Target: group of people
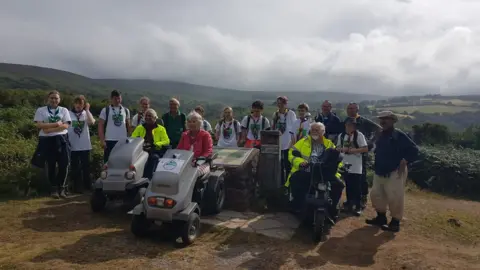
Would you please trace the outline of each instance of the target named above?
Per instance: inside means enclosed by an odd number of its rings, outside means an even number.
[[[104,163],[108,161],[111,151],[118,142],[129,137],[142,137],[149,152],[149,158],[144,170],[144,176],[151,178],[166,145],[173,148],[193,151],[195,159],[211,156],[213,149],[213,136],[220,147],[242,147],[251,148],[261,146],[261,130],[278,130],[280,135],[282,182],[291,189],[294,207],[301,207],[308,184],[301,175],[313,152],[319,157],[329,148],[335,148],[344,154],[344,162],[351,165],[345,177],[347,200],[344,204],[344,209],[359,216],[366,206],[368,195],[368,186],[366,175],[367,153],[374,148],[375,154],[375,177],[370,197],[378,215],[374,219],[366,220],[368,224],[381,226],[393,231],[398,231],[400,222],[403,216],[403,193],[407,170],[407,164],[415,160],[418,150],[415,144],[402,132],[394,128],[394,123],[398,120],[392,112],[383,112],[379,114],[380,125],[358,114],[359,106],[355,103],[350,103],[347,108],[347,118],[342,122],[332,110],[332,104],[326,100],[322,105],[322,110],[314,118],[311,114],[309,106],[305,103],[299,104],[295,110],[288,109],[288,97],[278,97],[276,101],[278,109],[272,116],[271,120],[263,115],[264,105],[262,101],[254,101],[251,106],[251,113],[245,116],[239,121],[235,119],[231,107],[224,108],[221,120],[217,122],[214,128],[203,116],[205,112],[200,105],[187,115],[180,111],[180,102],[174,98],[170,99],[168,112],[159,117],[150,106],[150,101],[146,96],[139,99],[139,112],[131,117],[129,109],[123,106],[121,93],[114,89],[110,95],[110,104],[101,110],[98,122],[98,135],[104,151]],[[95,124],[95,120],[89,110],[90,107],[84,96],[77,96],[71,109],[60,107],[60,92],[53,91],[48,94],[48,105],[37,109],[34,120],[39,131],[39,144],[33,160],[39,165],[47,163],[46,170],[52,189],[52,197],[66,197],[66,181],[70,165],[74,185],[73,190],[80,193],[91,188],[89,161],[91,146],[89,127]],[[303,158],[293,157],[292,149],[301,151]],[[205,164],[197,169],[202,173],[208,173],[209,167]],[[393,219],[387,224],[386,211],[389,207]]]

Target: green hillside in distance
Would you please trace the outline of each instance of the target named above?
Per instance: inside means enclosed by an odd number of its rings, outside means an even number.
[[[234,106],[246,106],[256,99],[263,100],[268,104],[274,101],[277,96],[282,95],[288,96],[292,104],[297,104],[301,102],[318,103],[326,99],[336,102],[342,102],[380,99],[385,97],[376,95],[336,92],[297,91],[285,92],[261,91],[246,91],[205,86],[173,81],[140,80],[124,79],[93,79],[70,72],[54,69],[35,66],[0,63],[0,89],[42,89],[46,90],[55,89],[77,93],[83,93],[102,98],[107,98],[110,90],[116,88],[133,98],[145,95],[162,101],[172,96],[176,96],[185,101],[195,100],[199,101],[228,104]]]

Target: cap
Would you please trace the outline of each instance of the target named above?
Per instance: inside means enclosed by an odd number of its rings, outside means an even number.
[[[395,120],[393,121],[397,121],[398,119],[397,115],[395,114],[391,111],[384,111],[380,112],[377,116],[377,118],[381,119],[384,118],[389,118]]]

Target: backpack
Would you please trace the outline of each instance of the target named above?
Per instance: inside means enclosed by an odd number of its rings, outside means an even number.
[[[162,120],[163,125],[166,129],[169,123],[169,120],[168,113],[166,113],[161,117],[165,119],[163,120],[162,118]],[[186,118],[185,114],[181,113],[180,116],[181,114],[181,120],[184,125],[185,128]],[[186,129],[182,130],[185,131],[185,130]]]
[[[272,124],[273,129],[276,129],[276,125],[278,120],[279,120],[280,116],[279,118],[279,113],[278,109],[275,113],[275,115],[273,119],[273,126]],[[285,114],[284,112],[285,118],[286,116],[289,112],[289,109],[286,109],[286,110]]]
[[[355,131],[354,133],[353,140],[353,144],[355,148],[359,148],[358,141],[358,131]],[[342,133],[341,137],[340,137],[342,148],[344,144],[344,138],[345,140],[346,133]]]
[[[261,116],[262,120],[262,130],[264,130],[266,123],[266,118],[263,116]],[[247,127],[247,131],[248,130],[251,118],[251,115],[248,115],[246,129]]]
[[[208,127],[206,120],[203,120],[203,128],[206,132]]]
[[[239,129],[238,128],[239,122],[237,120],[233,119],[232,119],[234,127],[235,133],[237,133]],[[221,120],[216,124],[219,126],[220,129],[222,125],[223,124],[225,123],[225,120],[223,119]]]
[[[110,105],[106,107],[105,108],[105,114],[106,118],[104,124],[104,132],[106,132],[106,129],[109,118]],[[130,119],[130,112],[128,108],[121,106],[119,107],[125,109],[126,117],[125,122],[128,119]],[[126,124],[127,132],[128,135],[128,128]]]

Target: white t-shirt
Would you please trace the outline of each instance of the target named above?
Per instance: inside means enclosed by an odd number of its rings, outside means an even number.
[[[265,129],[270,128],[270,124],[269,120],[265,117],[261,116],[256,120],[251,116],[245,116],[242,120],[240,125],[244,128],[248,128],[247,138],[248,140],[260,140],[261,136],[260,131]],[[255,138],[254,134],[251,132],[255,129],[256,129],[258,133],[258,138],[256,139]],[[247,127],[248,117],[252,118],[250,120],[249,127]],[[262,127],[262,122],[265,121],[265,125],[266,126]],[[264,118],[265,120],[262,119]]]
[[[280,146],[282,150],[286,150],[289,149],[291,141],[292,134],[294,134],[293,125],[296,120],[296,115],[294,111],[290,110],[289,110],[285,113],[278,113],[278,119],[275,123],[275,119],[276,113],[274,113],[272,117],[272,121],[276,126],[272,129],[278,130],[282,133],[280,137]]]
[[[46,106],[37,109],[35,113],[34,120],[36,122],[51,123],[55,123],[61,121],[64,123],[71,122],[69,110],[63,107],[59,106],[55,109],[50,109]],[[47,134],[44,133],[41,129],[38,136],[50,136],[63,135],[68,133],[67,129],[59,132],[55,132]]]
[[[240,123],[236,120],[232,120],[234,121],[226,122],[222,121],[221,125],[219,125],[219,123],[216,124],[215,129],[216,132],[219,132],[219,139],[217,144],[219,147],[236,148],[238,147],[237,144],[238,141],[237,134],[241,132],[241,127]],[[235,126],[234,122],[236,122],[236,129],[235,131]]]
[[[205,130],[206,127],[206,131],[211,132],[212,130],[211,124],[206,120],[203,120],[203,122],[201,128],[201,129]]]
[[[127,116],[125,108],[123,106],[115,107],[110,106],[109,117],[106,128],[105,135],[105,141],[116,141],[123,140],[127,138],[127,134],[126,123]],[[100,119],[106,120],[106,108],[103,108],[100,114]]]
[[[351,166],[349,170],[349,173],[354,174],[362,174],[362,155],[363,154],[360,153],[356,154],[345,154],[343,161],[343,163],[347,163],[352,165]],[[361,132],[358,131],[357,142],[359,148],[366,147],[367,143],[365,137]],[[348,147],[350,142],[350,147],[352,148],[356,147],[353,144],[354,135],[349,136],[345,134],[344,139],[343,147]],[[341,148],[342,146],[341,139],[343,135],[341,133],[338,137],[337,142],[337,148]]]
[[[69,139],[71,146],[71,151],[84,151],[92,149],[90,136],[89,127],[87,121],[87,114],[85,110],[81,112],[78,117],[76,113],[70,111],[70,116],[72,120],[72,124],[68,128]]]
[[[297,139],[300,137],[301,138],[307,136],[309,131],[310,131],[310,126],[312,122],[311,118],[309,118],[305,120],[307,121],[302,122],[302,119],[296,119],[296,120],[293,125],[292,129],[294,132]]]
[[[141,125],[145,123],[145,121],[144,116],[140,117],[140,123],[139,120],[138,122],[139,118],[138,114],[136,114],[132,117],[131,122],[132,127],[138,127],[136,126]]]

